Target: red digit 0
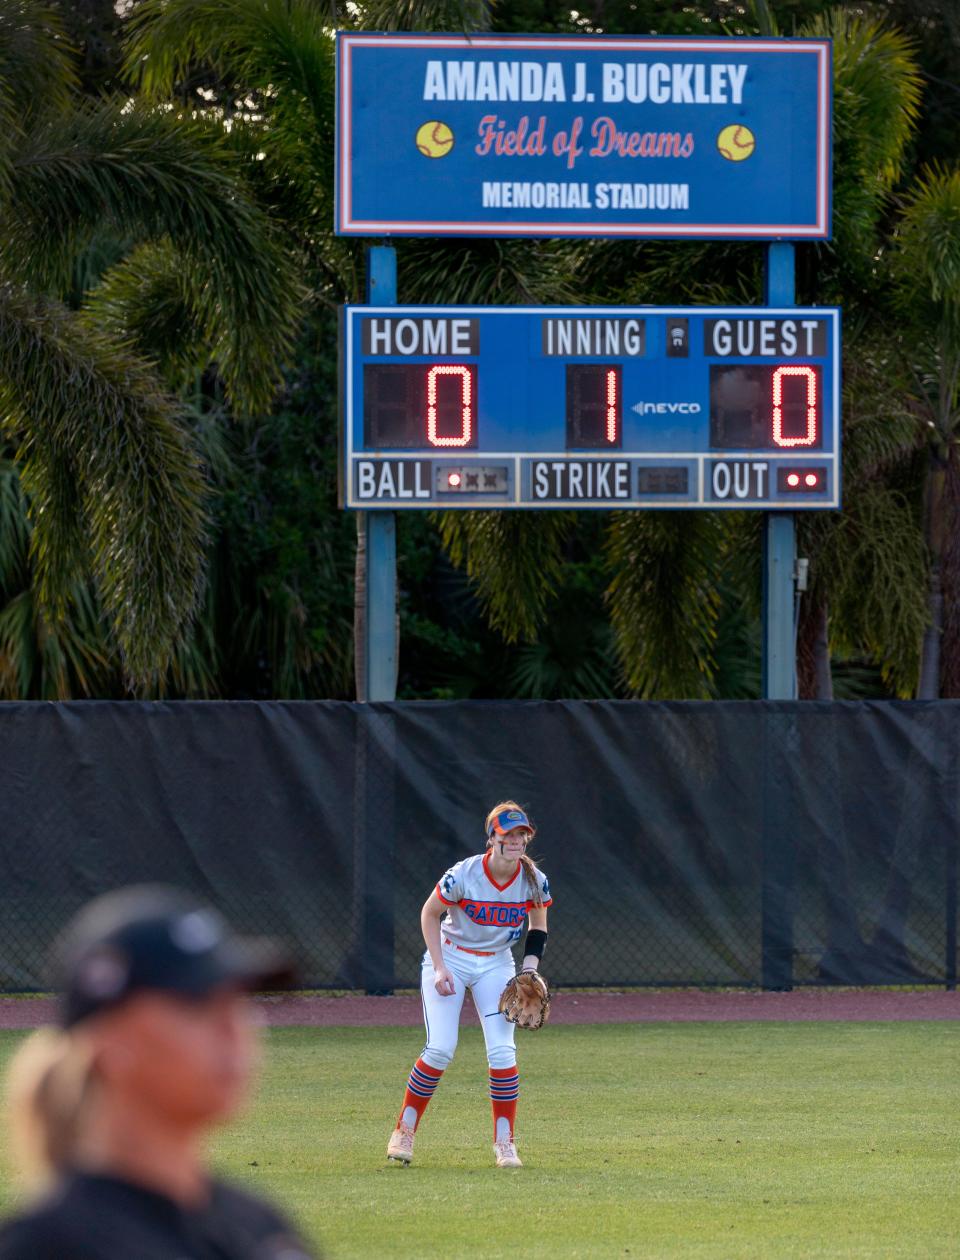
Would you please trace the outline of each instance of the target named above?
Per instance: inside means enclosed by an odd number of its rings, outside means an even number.
[[[455,365],[434,365],[427,372],[427,436],[430,443],[438,447],[463,447],[468,445],[472,440],[473,417],[472,380],[469,368]],[[439,436],[438,431],[438,407],[437,402],[438,378],[442,376],[455,376],[460,378],[461,433],[457,436]]]
[[[809,366],[791,366],[780,366],[773,372],[772,381],[773,425],[773,441],[777,446],[784,447],[813,446],[817,440],[817,382],[815,370]],[[786,377],[803,377],[806,381],[805,399],[806,419],[806,433],[802,436],[788,437],[783,435],[783,382]]]

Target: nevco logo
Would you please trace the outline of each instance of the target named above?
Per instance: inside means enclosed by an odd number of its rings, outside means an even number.
[[[657,403],[647,402],[641,402],[633,405],[632,410],[639,415],[658,414],[656,415],[675,414],[691,415],[700,413],[702,409],[700,404],[696,402],[661,402]]]

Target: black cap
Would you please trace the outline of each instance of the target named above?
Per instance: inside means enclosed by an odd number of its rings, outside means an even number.
[[[235,936],[219,912],[187,893],[166,885],[140,885],[105,894],[88,903],[67,927],[54,949],[54,976],[60,993],[59,1022],[66,1029],[95,1013],[117,1005],[136,992],[152,990],[199,998],[229,984],[249,989],[287,987],[294,979],[294,967],[288,953],[273,939]]]

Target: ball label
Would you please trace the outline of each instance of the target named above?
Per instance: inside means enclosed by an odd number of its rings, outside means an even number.
[[[421,125],[416,134],[416,146],[418,150],[425,158],[437,159],[446,156],[452,149],[454,145],[454,139],[453,132],[447,124],[436,120],[431,120]]]
[[[717,147],[722,156],[728,160],[738,162],[749,158],[754,152],[756,145],[756,140],[753,132],[746,126],[739,124],[732,124],[723,128],[717,136]]]

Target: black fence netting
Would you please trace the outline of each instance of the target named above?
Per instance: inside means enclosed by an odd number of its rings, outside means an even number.
[[[164,880],[188,887],[215,902],[240,929],[282,935],[297,949],[306,986],[383,990],[417,984],[421,953],[419,907],[447,866],[484,846],[482,820],[489,807],[508,796],[526,805],[539,826],[533,853],[550,877],[554,899],[546,971],[560,985],[748,984],[956,982],[959,704],[809,703],[451,702],[382,704],[252,703],[0,704],[0,990],[21,991],[46,987],[45,955],[57,931],[90,895],[132,882]]]

